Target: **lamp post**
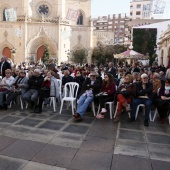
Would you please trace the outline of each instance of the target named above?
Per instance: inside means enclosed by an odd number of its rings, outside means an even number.
[[[13,48],[11,49],[10,50],[12,54],[12,59],[14,63],[14,57],[16,53],[17,49]]]

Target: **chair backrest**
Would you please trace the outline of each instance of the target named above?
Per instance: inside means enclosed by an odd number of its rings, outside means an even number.
[[[62,83],[61,79],[57,79],[57,84],[59,91],[60,94],[62,90]]]
[[[77,93],[79,88],[79,84],[75,82],[68,82],[70,83],[66,83],[64,87],[64,97],[70,97],[77,98]]]

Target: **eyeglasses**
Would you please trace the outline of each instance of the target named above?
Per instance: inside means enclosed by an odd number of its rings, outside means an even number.
[[[105,77],[103,78],[107,78],[109,77]]]
[[[148,77],[144,77],[146,78],[142,78],[144,79],[148,79]]]
[[[97,77],[95,75],[91,75],[90,77]]]
[[[8,72],[4,73],[7,74],[11,74]]]

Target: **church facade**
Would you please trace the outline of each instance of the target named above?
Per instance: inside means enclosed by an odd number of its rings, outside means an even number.
[[[43,54],[46,43],[48,46],[51,54],[51,58],[56,59],[59,63],[68,61],[70,52],[79,48],[85,48],[89,50],[88,62],[90,62],[90,52],[93,47],[93,29],[91,17],[91,0],[25,0],[5,0],[7,1],[0,0],[0,53],[12,59],[14,63],[18,63],[24,61],[35,61],[40,60]],[[5,14],[5,9],[9,9],[12,8],[16,10],[17,20],[14,22],[10,22],[6,21]],[[75,11],[79,11],[78,12],[77,20],[74,14]]]

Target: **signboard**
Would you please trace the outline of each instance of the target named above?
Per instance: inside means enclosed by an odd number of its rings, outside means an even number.
[[[79,19],[80,11],[71,9],[70,9],[69,7],[66,17],[66,19],[77,22],[78,17]]]
[[[17,19],[16,12],[17,11],[12,8],[8,8],[10,9],[5,9],[5,15],[6,21],[13,22],[15,22]]]

